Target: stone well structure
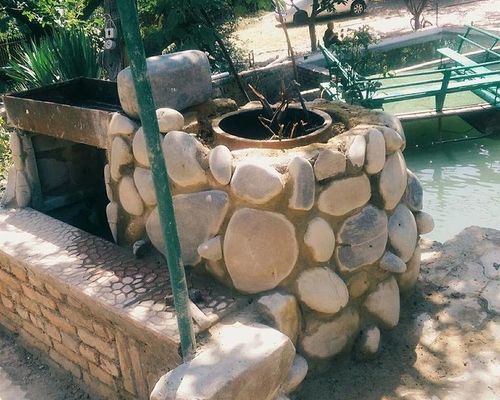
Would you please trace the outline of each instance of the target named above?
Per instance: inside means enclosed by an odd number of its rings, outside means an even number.
[[[433,230],[433,218],[422,210],[422,187],[413,173],[407,169],[404,158],[405,136],[399,120],[388,114],[335,102],[315,101],[306,106],[329,113],[335,127],[322,142],[285,149],[233,149],[210,141],[212,120],[239,108],[231,99],[211,99],[209,64],[200,52],[166,58],[166,65],[150,68],[153,84],[173,88],[169,93],[157,89],[155,93],[162,146],[169,173],[183,262],[197,271],[205,271],[224,285],[255,300],[252,305],[259,321],[272,326],[291,340],[276,339],[286,351],[288,363],[280,376],[290,371],[286,380],[276,379],[265,398],[273,399],[278,392],[287,393],[294,390],[306,374],[308,361],[329,359],[354,347],[363,358],[377,355],[382,330],[397,326],[400,312],[400,292],[408,291],[416,282],[420,266],[419,236]],[[131,252],[149,240],[161,253],[163,247],[155,196],[143,129],[138,121],[130,74],[126,69],[119,79],[118,88],[124,111],[112,114],[106,131],[95,139],[98,147],[107,153],[103,174],[108,202],[105,214],[113,240]],[[53,159],[55,146],[35,156],[26,134],[12,133],[11,141],[14,163],[2,204],[22,208],[32,205],[40,189],[31,175],[44,157]],[[146,398],[161,371],[149,371],[146,379],[136,379],[143,387],[127,389],[126,362],[122,371],[107,383],[106,389]],[[89,304],[96,300],[88,296],[85,277],[78,289]],[[184,86],[186,77],[198,82],[187,95]],[[66,165],[70,177],[73,160],[64,158],[56,165]],[[154,333],[163,332],[164,317],[158,317]],[[128,309],[127,315],[141,322],[144,315]],[[73,154],[72,143],[64,143],[64,155]],[[125,333],[121,319],[118,329],[111,323],[109,329]],[[112,307],[136,307],[113,301]],[[85,360],[82,374],[93,370]],[[75,289],[65,281],[60,285],[64,290]],[[198,332],[208,329],[212,322],[203,323]],[[129,275],[118,274],[117,279],[130,281]],[[58,283],[58,277],[51,276],[50,287]],[[53,273],[52,268],[41,267],[42,273]],[[82,155],[77,166],[84,165],[86,157]],[[62,174],[57,188],[64,187]],[[143,363],[147,372],[153,363]],[[108,277],[98,283],[106,287]],[[21,212],[25,229],[27,216]],[[72,262],[75,272],[79,274],[78,265]],[[15,257],[14,247],[7,256]],[[290,367],[295,349],[298,353]],[[176,69],[167,65],[173,61]],[[175,367],[177,360],[167,367]]]
[[[361,329],[368,327],[373,336],[380,337],[379,328],[391,328],[397,325],[400,311],[399,292],[409,290],[417,279],[420,260],[418,236],[432,229],[432,218],[422,211],[422,189],[416,177],[406,167],[403,155],[405,139],[400,122],[390,115],[337,104],[319,102],[313,105],[344,121],[347,131],[325,142],[284,150],[256,149],[231,150],[224,145],[206,145],[194,135],[182,131],[185,125],[183,115],[171,109],[159,109],[157,113],[162,134],[163,148],[169,172],[184,264],[208,271],[215,279],[243,293],[264,295],[257,301],[263,314],[286,332],[302,354],[309,358],[325,359],[336,355],[354,341]],[[115,114],[109,128],[110,145],[109,162],[105,169],[108,197],[107,215],[115,240],[128,245],[147,237],[160,252],[164,249],[159,226],[159,218],[142,128],[123,114]]]

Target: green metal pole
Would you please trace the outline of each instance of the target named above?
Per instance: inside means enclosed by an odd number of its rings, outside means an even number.
[[[167,169],[162,152],[154,101],[150,83],[147,73],[147,68],[144,50],[140,35],[136,6],[134,0],[117,0],[125,42],[128,52],[131,70],[138,101],[140,116],[144,132],[156,195],[157,199],[161,230],[163,235],[174,301],[176,312],[182,352],[184,360],[188,360],[194,353],[196,346],[193,325],[189,307],[189,299],[186,278],[180,254],[180,247],[176,225],[172,197],[169,184]]]

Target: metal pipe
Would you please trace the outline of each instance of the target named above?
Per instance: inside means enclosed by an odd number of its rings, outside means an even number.
[[[196,346],[193,325],[189,305],[189,299],[186,278],[180,254],[180,245],[176,226],[175,217],[166,164],[163,156],[159,134],[159,129],[150,82],[147,73],[147,68],[144,50],[140,35],[136,6],[134,0],[117,0],[125,42],[130,60],[130,66],[137,96],[141,121],[144,132],[156,195],[160,220],[160,225],[164,241],[175,307],[183,357],[186,362],[194,354]]]

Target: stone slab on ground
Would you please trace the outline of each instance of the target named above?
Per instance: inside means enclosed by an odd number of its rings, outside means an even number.
[[[223,326],[212,332],[212,342],[200,351],[194,359],[178,367],[162,377],[151,394],[151,400],[246,400],[251,398],[262,400],[271,400],[275,398],[279,388],[286,378],[295,356],[295,348],[287,336],[276,330],[260,324],[253,324],[249,325],[238,322]]]
[[[308,375],[294,398],[298,400],[325,400],[329,399],[362,400],[495,400],[500,399],[500,317],[486,300],[493,292],[488,288],[499,285],[500,277],[491,273],[491,264],[500,263],[500,259],[492,260],[493,255],[500,255],[500,231],[476,227],[469,227],[443,245],[437,242],[422,241],[422,269],[415,291],[402,299],[400,324],[393,330],[382,334],[380,358],[367,362],[356,360],[348,356],[329,363],[328,369]]]

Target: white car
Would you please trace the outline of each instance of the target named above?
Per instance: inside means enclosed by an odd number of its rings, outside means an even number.
[[[275,12],[276,21],[280,21],[280,14],[281,14],[285,23],[303,24],[307,22],[308,18],[311,13],[312,9],[313,0],[276,0],[274,4],[281,4],[280,8],[276,5]],[[327,10],[320,13],[319,16],[324,16],[333,14],[350,13],[355,16],[358,16],[364,13],[368,0],[346,0],[345,4],[341,1],[337,1],[334,12]]]

